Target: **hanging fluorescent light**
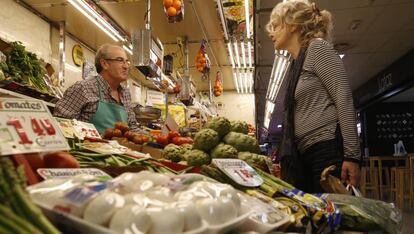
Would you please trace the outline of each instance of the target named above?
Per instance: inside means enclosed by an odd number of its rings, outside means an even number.
[[[246,62],[246,58],[245,47],[244,42],[241,42],[240,45],[241,45],[242,55],[243,66],[246,68],[247,66]]]
[[[277,82],[275,86],[276,88],[276,90],[271,100],[273,100],[275,102],[280,89],[283,78],[284,78],[287,71],[288,64],[288,60],[285,58],[283,58],[283,63],[282,61],[281,69],[279,74],[277,74]]]
[[[238,48],[238,44],[239,43],[235,42],[233,44],[234,46],[235,54],[237,61],[238,68],[239,67],[241,67],[239,52]]]
[[[275,55],[274,59],[271,72],[270,77],[270,78],[267,91],[266,96],[267,99],[270,99],[273,86],[274,86],[274,75],[276,71],[278,59],[277,55],[276,57]]]
[[[235,68],[234,58],[233,56],[233,52],[231,47],[231,43],[229,42],[228,41],[227,45],[229,52],[230,59],[232,66],[232,68]]]
[[[265,105],[265,109],[264,124],[265,128],[269,128],[271,117],[274,110],[275,104],[272,102],[271,101],[267,100]]]
[[[246,27],[245,25],[246,29],[247,39],[251,38],[250,37],[250,22],[249,5],[249,0],[245,0],[244,2],[245,8],[245,19]]]
[[[100,15],[83,0],[69,0],[69,3],[73,6],[79,11],[104,32],[115,41],[117,42],[120,40],[125,42],[125,38],[117,31]]]
[[[244,93],[244,88],[245,86],[242,73],[240,72],[238,72],[238,79],[240,86],[241,93]]]
[[[233,77],[237,92],[238,93],[240,93],[239,84],[237,75],[235,71],[233,71]]]
[[[133,54],[131,49],[128,47],[124,45],[122,45],[123,49],[129,53],[131,56]]]
[[[217,2],[219,10],[220,19],[223,27],[224,35],[225,39],[228,40],[228,38],[227,25],[225,20],[223,8],[221,0],[218,0]]]
[[[249,74],[250,90],[250,93],[254,93],[252,92],[253,90],[253,83],[254,85],[253,76],[253,71],[250,71]]]
[[[108,21],[107,21],[98,13],[88,4],[83,0],[77,0],[82,6],[104,26],[109,30],[121,41],[125,41],[125,38],[120,35],[118,31],[114,29],[112,25],[110,25]]]
[[[249,90],[248,85],[249,87],[247,77],[247,72],[245,72],[247,71],[243,72],[244,84],[245,84],[244,88],[245,86],[245,92],[248,93],[249,93]]]
[[[275,95],[277,89],[276,85],[277,87],[277,76],[278,78],[277,73],[278,75],[281,68],[282,63],[282,59],[280,57],[276,58],[278,59],[277,66],[275,70],[275,73],[274,73],[272,78],[273,82],[274,85],[271,87],[270,100],[273,100],[273,96]]]
[[[248,55],[248,63],[250,68],[252,68],[252,59],[251,52],[252,54],[251,47],[251,43],[249,40],[247,44],[248,46],[248,53],[247,51]]]

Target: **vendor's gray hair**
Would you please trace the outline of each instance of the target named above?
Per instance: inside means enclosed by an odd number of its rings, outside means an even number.
[[[97,73],[101,73],[101,72],[103,69],[100,62],[101,59],[107,59],[109,58],[109,54],[112,48],[119,48],[123,50],[123,48],[117,45],[109,44],[102,44],[98,49],[96,53],[95,60],[95,65]]]

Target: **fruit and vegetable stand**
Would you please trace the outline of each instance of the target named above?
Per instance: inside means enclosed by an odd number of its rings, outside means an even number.
[[[3,137],[7,131],[10,139],[2,143],[0,171],[0,196],[5,203],[0,206],[3,217],[0,222],[0,230],[8,230],[3,233],[123,233],[137,231],[144,233],[217,233],[253,231],[263,233],[272,231],[289,232],[333,232],[341,230],[369,231],[380,230],[386,233],[398,233],[401,227],[401,214],[392,204],[348,195],[330,194],[307,194],[269,173],[270,158],[261,154],[255,137],[247,135],[249,129],[246,123],[238,121],[230,121],[222,117],[214,117],[193,138],[181,136],[179,132],[172,131],[167,135],[156,138],[132,132],[125,123],[117,123],[105,132],[103,138],[94,132],[93,126],[70,121],[55,120],[45,106],[37,101],[1,99],[3,105],[1,122]],[[158,147],[162,154],[159,159],[141,152],[143,147]]]
[[[324,233],[348,231],[368,232],[373,231],[394,234],[400,233],[402,222],[401,212],[392,204],[350,195],[330,194],[309,194],[297,189],[271,173],[272,163],[269,157],[261,154],[254,127],[246,122],[218,117],[198,101],[189,99],[191,87],[187,87],[186,99],[173,104],[168,102],[168,95],[181,96],[185,85],[176,81],[168,81],[164,73],[151,81],[165,96],[165,103],[151,106],[135,106],[134,111],[141,128],[148,131],[139,133],[131,130],[127,123],[117,122],[100,135],[93,124],[71,119],[54,118],[49,110],[62,94],[61,87],[48,70],[51,66],[43,63],[19,42],[4,43],[0,42],[0,110],[0,233],[51,233],[152,233],[242,233],[246,232],[265,233],[271,232]],[[211,86],[210,71],[214,67],[208,53],[209,42],[204,39],[197,48],[195,68],[202,80],[209,83],[209,99],[223,95],[223,78],[220,69],[215,74],[214,87]],[[163,11],[169,23],[183,22],[185,9],[184,1],[174,0],[162,0]],[[162,58],[152,52],[157,58],[144,68],[156,73],[162,69]],[[229,12],[236,14],[233,19],[239,25],[243,21],[237,13],[241,6],[240,1],[231,1],[237,4],[232,7],[228,4]],[[171,129],[167,121],[175,121],[178,129]],[[147,4],[146,22],[149,26],[150,8]],[[184,73],[188,73],[189,65],[187,60]],[[184,106],[184,102],[192,102],[193,106]],[[157,44],[155,39],[150,45]]]

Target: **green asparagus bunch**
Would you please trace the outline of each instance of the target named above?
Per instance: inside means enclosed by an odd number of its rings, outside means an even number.
[[[42,213],[40,209],[32,202],[29,195],[25,189],[26,181],[22,167],[16,169],[11,161],[8,157],[0,157],[0,202],[1,200],[0,209],[0,233],[9,234],[35,234],[39,233],[48,234],[56,234],[60,233],[49,221]]]

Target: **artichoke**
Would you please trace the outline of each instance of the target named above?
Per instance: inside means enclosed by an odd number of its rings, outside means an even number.
[[[267,168],[269,164],[270,166],[272,163],[270,157],[253,153],[247,152],[239,152],[238,154],[238,158],[242,160],[251,165],[255,165],[258,166],[262,168]]]
[[[233,132],[229,132],[223,139],[224,142],[229,145],[233,146],[237,151],[241,152],[245,151],[255,153],[259,153],[260,151],[259,144],[258,146],[258,141],[253,137],[241,133]]]
[[[193,145],[189,144],[183,144],[179,147],[181,147],[184,153],[188,151],[193,149]]]
[[[228,133],[230,132],[231,125],[229,120],[223,117],[214,117],[206,124],[206,128],[212,129],[215,130],[218,134],[220,139]]]
[[[196,134],[194,138],[193,149],[197,149],[202,150],[207,152],[217,145],[219,142],[219,137],[217,132],[211,129],[202,129]]]
[[[185,155],[186,161],[187,159],[187,164],[191,166],[199,166],[207,164],[210,164],[211,160],[210,156],[206,153],[203,151],[195,149],[192,150],[188,151],[187,151]]]
[[[248,134],[248,129],[249,131],[248,124],[246,122],[242,121],[231,121],[231,131],[245,134]]]
[[[222,143],[220,143],[210,151],[210,154],[212,158],[237,158],[238,154],[237,150],[233,147],[231,145],[227,145]]]
[[[173,162],[179,162],[183,159],[184,151],[181,147],[174,144],[168,144],[164,149],[163,153],[163,157],[166,159],[170,160]]]

